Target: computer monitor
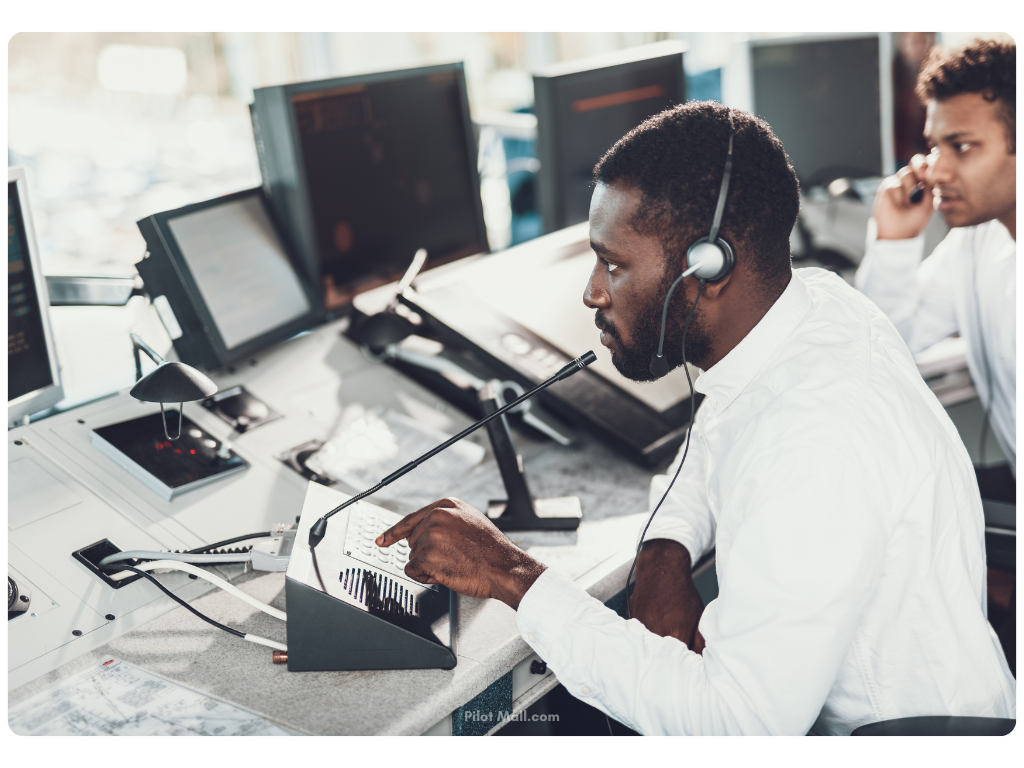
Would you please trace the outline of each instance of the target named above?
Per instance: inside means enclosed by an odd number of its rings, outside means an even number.
[[[472,128],[462,63],[458,63],[256,89],[251,112],[264,187],[291,243],[304,262],[309,278],[322,287],[321,299],[326,319],[347,305],[358,292],[396,279],[407,269],[419,247],[428,250],[426,269],[464,257],[489,251],[481,203],[475,139]]]
[[[63,391],[49,317],[49,300],[45,278],[42,272],[29,203],[24,169],[8,168],[8,268],[9,282],[8,305],[8,428],[22,424],[26,417],[51,406],[63,399]]]
[[[137,222],[147,244],[147,256],[136,265],[147,291],[172,339],[181,361],[210,370],[220,369],[316,324],[316,304],[311,289],[285,245],[260,187],[151,216]]]
[[[838,177],[862,178],[883,176],[894,172],[894,154],[891,75],[891,39],[888,33],[750,41],[749,45],[753,113],[767,121],[784,146],[804,188],[828,183]]]
[[[592,177],[594,165],[615,142],[648,117],[686,100],[686,86],[683,65],[684,44],[679,41],[665,41],[590,58],[548,66],[533,74],[539,169],[538,196],[544,233],[549,233],[586,220],[593,190]]]

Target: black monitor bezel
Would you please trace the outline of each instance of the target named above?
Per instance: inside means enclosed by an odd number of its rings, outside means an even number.
[[[261,186],[156,214],[152,217],[170,263],[175,271],[188,302],[199,317],[220,367],[232,365],[296,334],[316,326],[319,322],[319,303],[313,294],[300,264],[291,250]],[[270,220],[280,244],[294,270],[309,304],[309,310],[300,317],[230,349],[226,345],[215,320],[169,225],[172,220],[200,211],[218,207],[255,196]]]
[[[677,41],[664,41],[630,51],[631,56],[619,61],[622,51],[609,55],[591,57],[575,62],[568,62],[548,66],[532,73],[536,93],[538,89],[537,80],[544,80],[551,91],[560,93],[565,89],[627,72],[653,70],[668,66],[674,69],[678,62],[678,104],[686,102],[685,46]],[[564,113],[556,107],[546,112],[553,105],[536,100],[534,110],[537,116],[537,152],[541,163],[538,180],[539,198],[543,230],[546,234],[566,228],[580,222],[567,222],[564,202],[565,188],[564,180],[568,166],[563,162],[557,149],[560,143],[568,138]]]
[[[874,32],[834,32],[828,33],[800,35],[778,38],[751,39],[747,43],[747,74],[749,85],[749,106],[751,113],[759,116],[755,79],[756,71],[752,49],[794,45],[814,45],[823,43],[862,40],[873,40],[877,42],[879,55],[878,67],[879,87],[879,133],[880,165],[878,169],[857,169],[851,166],[842,166],[842,173],[855,174],[869,171],[882,177],[895,173],[894,116],[892,74],[891,66],[892,54],[890,33]],[[819,175],[822,169],[818,169],[813,173],[799,176],[802,189],[820,183],[815,177]]]
[[[475,232],[482,248],[479,252],[458,257],[445,256],[429,257],[422,272],[473,255],[490,253],[490,246],[483,214],[476,133],[472,122],[463,62],[452,62],[421,67],[369,73],[282,85],[295,157],[304,159],[296,113],[292,106],[294,96],[358,85],[370,85],[403,79],[424,78],[437,73],[454,72],[461,110],[469,171],[469,181],[473,194]],[[323,292],[321,265],[316,253],[315,276],[320,292],[316,299],[325,322],[345,311],[343,307],[332,309],[326,307]],[[362,286],[351,293],[352,297],[378,286],[400,279],[403,269]],[[297,163],[296,172],[302,194],[308,204],[309,187],[304,161]],[[351,308],[351,297],[346,305]]]
[[[8,167],[8,196],[13,185],[18,208],[18,222],[26,254],[29,260],[42,323],[51,382],[41,387],[24,393],[13,400],[8,399],[8,427],[15,426],[29,416],[60,403],[64,398],[64,387],[49,310],[50,306],[48,287],[42,268],[28,192],[26,173],[23,167]]]

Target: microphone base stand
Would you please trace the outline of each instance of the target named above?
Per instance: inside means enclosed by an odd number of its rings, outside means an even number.
[[[566,497],[534,501],[529,491],[521,456],[516,452],[508,421],[504,415],[486,425],[495,456],[508,496],[506,500],[490,501],[487,512],[488,516],[498,529],[504,532],[533,531],[576,531],[583,515],[578,497]],[[493,380],[480,389],[480,400],[484,416],[489,415],[503,406],[499,383]]]

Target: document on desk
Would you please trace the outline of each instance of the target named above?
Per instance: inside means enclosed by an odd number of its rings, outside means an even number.
[[[313,471],[340,480],[357,492],[376,485],[380,480],[450,437],[407,416],[390,409],[368,409],[352,404],[344,411],[337,433],[306,461],[306,466]],[[375,499],[388,499],[417,508],[450,494],[453,486],[484,458],[485,449],[478,444],[465,440],[425,462],[407,475],[375,494]]]
[[[269,736],[290,734],[261,717],[116,659],[110,659],[56,684],[10,709],[8,717],[9,726],[14,733],[24,736],[85,735],[148,736],[153,735],[256,735]]]

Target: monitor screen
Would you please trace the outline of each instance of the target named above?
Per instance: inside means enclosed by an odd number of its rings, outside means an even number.
[[[249,195],[169,219],[167,224],[203,298],[226,348],[230,350],[308,314],[312,310],[309,299],[258,195]]]
[[[8,183],[8,265],[9,283],[8,306],[8,399],[9,403],[28,394],[55,384],[44,328],[40,298],[37,289],[18,189],[15,182]]]
[[[750,51],[754,113],[766,120],[783,144],[803,187],[825,184],[840,176],[867,177],[883,175],[882,123],[879,37],[753,44]]]
[[[290,97],[307,188],[326,309],[331,310],[346,304],[357,291],[396,278],[408,267],[417,249],[426,248],[431,266],[487,250],[486,236],[481,226],[478,182],[466,109],[461,69],[454,66],[384,78],[348,78],[343,86],[293,92]]]
[[[553,68],[554,74],[538,73],[534,77],[540,167],[539,196],[544,231],[548,233],[587,220],[593,189],[593,169],[598,160],[613,144],[646,119],[685,100],[685,78],[682,52],[607,66],[598,66],[562,73],[563,64]]]

